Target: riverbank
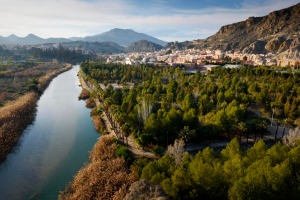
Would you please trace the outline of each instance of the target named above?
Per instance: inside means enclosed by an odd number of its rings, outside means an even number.
[[[47,87],[53,78],[66,71],[72,68],[72,65],[66,64],[63,68],[48,73],[38,79],[38,85],[37,92],[29,92],[15,100],[8,103],[4,106],[0,108],[0,163],[4,161],[7,155],[12,151],[13,147],[15,147],[19,140],[23,132],[28,125],[33,122],[35,117],[36,109],[37,102],[40,96]]]
[[[90,159],[89,163],[84,166],[76,175],[73,180],[64,191],[60,193],[59,198],[61,200],[68,200],[75,199],[79,200],[92,199],[123,199],[125,196],[127,191],[133,182],[137,181],[137,177],[134,172],[130,172],[124,159],[124,158],[117,156],[116,153],[118,146],[115,137],[111,135],[105,135],[100,137],[98,141],[94,146],[90,154]]]

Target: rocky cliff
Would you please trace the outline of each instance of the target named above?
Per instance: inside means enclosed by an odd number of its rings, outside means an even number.
[[[201,48],[208,48],[226,50],[238,50],[245,53],[276,53],[279,57],[292,58],[299,57],[300,45],[300,2],[298,4],[288,8],[272,12],[266,16],[260,17],[250,17],[245,21],[243,21],[221,27],[217,33],[204,40],[198,40],[190,42],[184,46],[189,46]],[[171,47],[174,43],[167,46]]]

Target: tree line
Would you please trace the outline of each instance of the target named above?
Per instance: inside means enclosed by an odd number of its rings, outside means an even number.
[[[31,54],[34,58],[45,60],[51,60],[55,59],[60,62],[67,63],[75,64],[80,63],[85,60],[90,59],[95,59],[96,57],[94,54],[90,53],[84,53],[83,51],[77,50],[70,50],[66,48],[65,48],[61,45],[60,44],[58,48],[51,49],[47,49],[45,50],[38,48],[32,48],[29,50]]]

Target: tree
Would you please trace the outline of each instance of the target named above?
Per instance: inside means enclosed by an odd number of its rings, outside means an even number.
[[[188,126],[192,128],[197,128],[199,126],[199,122],[198,117],[196,113],[196,110],[193,108],[190,109],[186,112],[184,113],[183,117],[183,121],[184,125]]]
[[[190,199],[222,199],[226,198],[227,194],[227,183],[225,182],[225,178],[221,163],[216,159],[214,153],[213,149],[209,148],[205,148],[202,152],[197,153],[194,159],[189,163],[188,168],[189,173],[191,177],[192,187],[190,190]]]
[[[240,142],[242,138],[242,134],[246,132],[247,130],[246,124],[243,122],[239,122],[235,127],[240,136]]]
[[[195,107],[195,101],[193,95],[191,93],[187,93],[189,94],[186,94],[182,103],[182,109],[187,111],[188,110]]]
[[[186,142],[192,141],[190,140],[192,139],[196,136],[195,134],[195,130],[190,130],[189,126],[184,126],[184,128],[180,131],[179,136],[181,138]]]
[[[120,89],[116,89],[116,91],[115,89],[112,95],[112,99],[114,104],[119,105],[123,104],[122,103],[122,91]]]
[[[139,119],[141,119],[144,123],[148,118],[149,116],[152,112],[152,103],[150,101],[146,101],[144,97],[141,102],[138,106],[138,113]]]
[[[31,91],[38,92],[38,80],[36,78],[32,78],[29,82],[27,86],[28,90]]]
[[[236,156],[240,156],[241,154],[240,145],[237,139],[235,138],[231,140],[231,142],[226,145],[226,148],[221,151],[221,155],[223,159],[224,160],[228,160],[234,158]]]
[[[174,157],[175,161],[175,165],[178,166],[179,166],[180,163],[182,159],[184,151],[185,151],[184,147],[185,145],[185,141],[184,143],[183,139],[176,139],[174,143],[174,145],[169,145],[168,148],[168,153]]]
[[[150,162],[143,168],[141,176],[141,179],[144,179],[151,180],[153,176],[159,172],[159,169],[155,161],[151,161],[153,162]]]
[[[121,128],[123,133],[126,138],[126,143],[128,147],[128,138],[130,134],[130,125],[127,123],[124,124],[124,126],[123,124]]]
[[[244,162],[249,165],[260,159],[263,159],[265,156],[267,149],[267,147],[263,140],[260,140],[256,142],[255,143],[249,150],[248,148],[246,156],[244,159]]]
[[[288,134],[283,137],[282,140],[284,144],[291,148],[295,147],[297,144],[298,143],[299,145],[300,139],[300,131],[299,127],[298,127],[294,129],[290,129]]]

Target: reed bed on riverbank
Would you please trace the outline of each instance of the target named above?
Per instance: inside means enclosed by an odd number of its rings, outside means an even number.
[[[93,115],[91,116],[92,118],[95,129],[103,135],[104,135],[108,134],[107,129],[105,123],[105,122],[101,116],[97,115]]]
[[[89,98],[86,102],[86,107],[88,108],[92,108],[96,107],[96,103],[94,99],[93,98]]]
[[[62,68],[46,74],[46,75],[43,76],[38,79],[38,90],[39,92],[43,92],[47,87],[52,80],[54,78],[60,74],[66,71],[67,71],[72,68],[72,65],[68,64],[66,66]]]
[[[17,143],[22,134],[24,129],[33,121],[36,113],[36,104],[38,100],[39,96],[47,87],[53,78],[62,73],[72,68],[72,65],[67,64],[59,69],[49,72],[43,76],[38,79],[38,94],[34,92],[29,92],[15,100],[8,103],[3,107],[0,107],[0,162],[2,162]]]
[[[78,100],[84,100],[90,98],[90,93],[87,89],[83,88],[81,93],[80,94],[78,98],[80,99]]]
[[[38,95],[32,92],[28,93],[16,100],[11,102],[4,107],[0,107],[0,161],[4,160],[6,156],[11,150],[18,141],[21,135],[23,130],[27,127],[27,125],[31,123],[34,118],[35,114],[36,103],[38,99]]]
[[[127,191],[131,184],[137,180],[135,173],[129,171],[124,158],[116,156],[116,152],[117,148],[116,140],[113,136],[105,135],[100,138],[93,148],[90,154],[90,162],[80,170],[74,178],[74,179],[64,191],[60,193],[59,198],[61,200],[68,200],[105,199],[112,199],[116,200],[123,199]]]

